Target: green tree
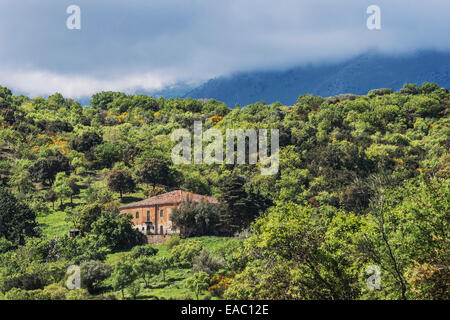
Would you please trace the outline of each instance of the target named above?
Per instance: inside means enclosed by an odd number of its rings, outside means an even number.
[[[108,187],[111,191],[120,192],[120,197],[121,199],[124,193],[133,192],[136,187],[135,183],[131,175],[127,171],[123,170],[113,170],[109,172],[106,178]]]
[[[55,209],[55,202],[57,199],[57,194],[52,188],[48,189],[44,196],[45,200],[45,201],[50,202],[52,203],[52,207],[54,211]]]
[[[116,99],[122,97],[126,97],[126,95],[119,92],[105,91],[103,92],[97,93],[93,95],[90,104],[93,109],[101,109],[105,110],[108,109],[110,103],[114,101]]]
[[[161,270],[161,266],[158,260],[153,257],[141,257],[133,261],[133,269],[135,273],[138,277],[144,281],[146,287],[148,288],[149,286],[149,282],[152,277],[159,274]]]
[[[67,158],[61,155],[56,156],[51,156],[45,159],[41,159],[36,162],[30,169],[31,176],[33,180],[41,182],[45,185],[52,185],[58,172],[70,173],[70,164]]]
[[[195,256],[196,256],[201,252],[203,247],[201,242],[197,240],[186,240],[175,246],[170,250],[173,256],[175,261],[187,265],[192,265],[193,260]]]
[[[95,156],[99,164],[103,167],[111,168],[115,162],[117,162],[121,160],[123,156],[121,146],[115,144],[109,143],[105,143],[96,147],[95,152]]]
[[[254,235],[246,241],[246,250],[242,251],[250,254],[249,262],[243,272],[236,277],[224,296],[230,299],[354,299],[360,296],[361,285],[359,278],[363,265],[355,250],[358,239],[361,235],[361,229],[364,222],[355,215],[336,211],[326,207],[319,209],[297,205],[293,203],[280,203],[275,207],[270,209],[267,215],[255,222],[254,229]]]
[[[63,201],[66,197],[70,197],[72,194],[72,190],[69,186],[68,182],[69,180],[65,172],[61,172],[56,175],[55,181],[53,184],[52,188],[60,199],[61,206],[63,205]]]
[[[173,210],[171,218],[174,227],[179,228],[183,228],[184,234],[189,237],[196,236],[217,235],[217,227],[220,217],[220,210],[219,205],[216,204],[204,203],[184,202],[177,208]]]
[[[111,277],[112,279],[112,285],[115,290],[120,290],[122,295],[122,299],[125,299],[124,291],[127,287],[131,285],[137,278],[137,276],[133,269],[133,265],[131,261],[125,260],[120,260],[115,267]]]
[[[38,235],[36,219],[35,213],[24,203],[18,201],[14,195],[6,189],[0,187],[0,238],[3,237],[15,244],[24,244],[26,235],[30,237]]]
[[[138,163],[136,174],[140,182],[150,185],[154,186],[158,184],[169,186],[173,186],[175,184],[175,180],[173,170],[169,166],[168,161],[162,159],[156,158],[141,158]]]
[[[163,281],[166,281],[166,272],[174,267],[174,260],[172,256],[165,256],[163,257],[158,258],[158,262],[160,266],[161,272],[163,276]]]
[[[81,273],[81,281],[82,285],[88,290],[88,292],[92,294],[97,292],[100,288],[102,281],[106,279],[111,275],[112,271],[112,267],[100,261],[94,260],[84,262],[80,265]]]
[[[212,276],[221,269],[225,268],[225,262],[219,258],[212,256],[208,250],[204,249],[203,249],[198,256],[194,257],[193,260],[193,272],[198,272],[202,271],[206,273],[210,276]]]
[[[127,291],[131,296],[133,300],[136,300],[138,296],[141,291],[141,285],[138,281],[134,281],[127,287]]]
[[[209,286],[210,280],[210,278],[208,274],[204,272],[198,272],[186,279],[186,284],[187,288],[194,292],[195,295],[197,300],[199,300],[199,296],[201,292],[207,290]]]
[[[134,229],[130,218],[128,215],[120,214],[116,215],[105,211],[98,220],[94,222],[92,226],[91,235],[100,243],[113,250],[127,249],[135,245],[143,244],[145,236],[137,230]]]

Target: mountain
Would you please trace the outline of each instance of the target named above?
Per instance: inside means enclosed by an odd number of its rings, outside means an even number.
[[[450,88],[450,52],[445,53],[431,51],[427,51],[405,56],[391,56],[379,54],[364,54],[340,63],[317,66],[311,66],[297,67],[282,71],[265,71],[243,72],[210,80],[187,93],[184,97],[201,98],[213,98],[224,102],[233,107],[237,104],[242,106],[263,100],[269,103],[279,101],[287,105],[294,105],[299,95],[309,93],[326,97],[342,93],[365,94],[373,88],[391,88],[398,91],[406,82],[420,84],[426,81],[437,83],[446,88]]]

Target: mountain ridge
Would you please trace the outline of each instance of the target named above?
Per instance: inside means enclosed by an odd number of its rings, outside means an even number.
[[[365,94],[373,88],[390,88],[397,91],[406,83],[412,83],[435,82],[446,88],[450,88],[450,52],[423,51],[407,56],[397,56],[378,54],[364,54],[338,63],[318,66],[295,67],[282,71],[263,71],[241,72],[208,80],[208,81],[187,93],[182,97],[199,98],[212,98],[224,102],[232,108],[237,104],[243,106],[263,100],[269,103],[279,101],[285,104],[291,105],[295,103],[299,95],[307,93],[327,97],[342,93]]]

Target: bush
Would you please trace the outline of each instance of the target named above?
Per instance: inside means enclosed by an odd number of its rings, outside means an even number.
[[[108,278],[111,274],[113,270],[112,267],[106,264],[99,261],[88,261],[81,264],[80,269],[81,267],[81,278],[82,286],[86,288],[90,294],[98,292],[101,287],[102,281]]]
[[[29,292],[23,289],[17,288],[12,288],[12,289],[7,292],[6,291],[5,298],[7,300],[31,300],[31,296]]]
[[[146,245],[142,246],[138,246],[134,247],[131,251],[131,257],[135,259],[144,256],[144,257],[148,257],[156,255],[158,253],[158,249],[157,249],[150,245]]]
[[[89,294],[87,290],[83,289],[77,289],[73,290],[69,290],[69,291],[66,295],[66,300],[88,300],[89,298]]]
[[[169,249],[171,249],[176,246],[180,244],[181,242],[181,238],[179,234],[172,234],[170,238],[166,243],[166,247]]]
[[[225,261],[219,258],[214,257],[205,249],[203,249],[197,257],[196,255],[193,259],[193,267],[192,271],[195,272],[193,273],[202,271],[206,273],[211,276],[215,274],[216,272],[225,267]]]
[[[134,282],[130,284],[127,288],[127,291],[130,296],[134,299],[132,300],[136,300],[137,297],[141,291],[141,286],[139,282],[138,281],[134,281]]]
[[[178,245],[173,247],[171,251],[174,258],[176,262],[186,265],[192,265],[192,264],[194,257],[198,255],[202,250],[202,244],[200,241],[196,240],[188,240],[182,242]]]
[[[13,249],[14,247],[12,243],[3,237],[4,238],[0,238],[0,254],[5,253]]]
[[[48,296],[50,300],[65,300],[66,296],[69,292],[70,291],[66,288],[61,286],[61,285],[54,283],[56,284],[51,284],[45,287],[43,291],[42,292],[44,296]]]

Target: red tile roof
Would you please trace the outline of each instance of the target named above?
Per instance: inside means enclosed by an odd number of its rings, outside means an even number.
[[[140,201],[133,203],[128,204],[120,207],[121,210],[124,209],[152,206],[152,205],[173,204],[178,204],[185,201],[200,202],[218,203],[218,200],[216,198],[193,193],[180,190],[177,190],[170,192],[159,195]]]

